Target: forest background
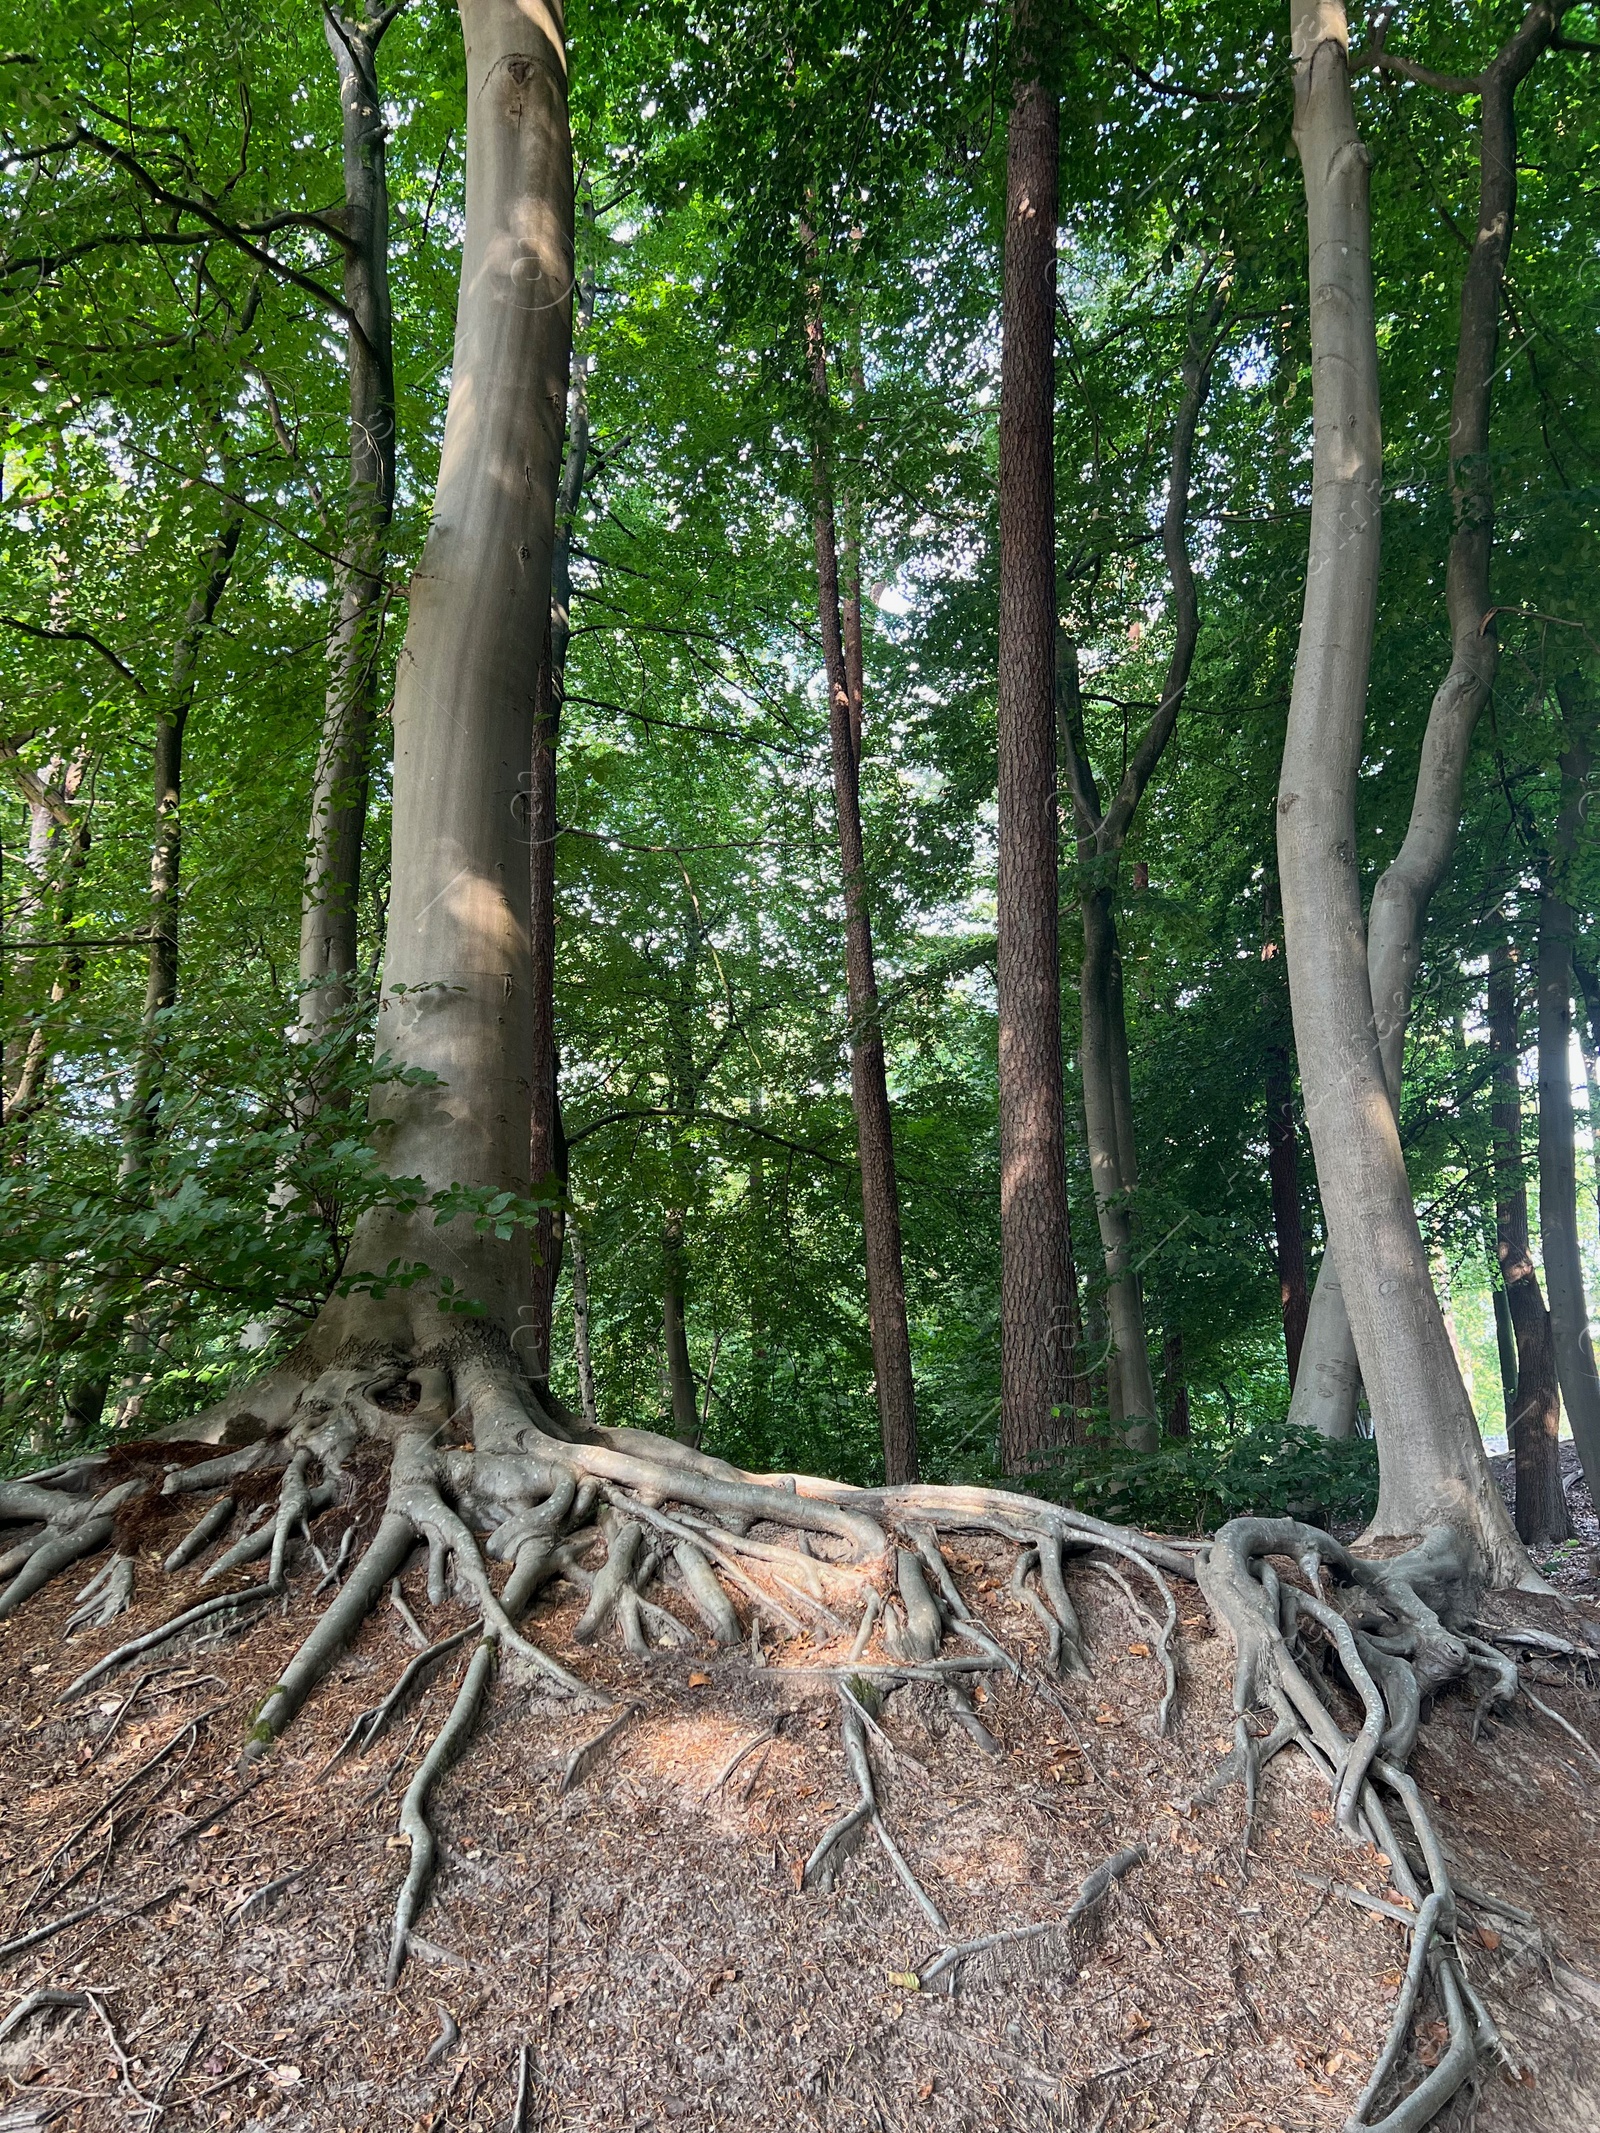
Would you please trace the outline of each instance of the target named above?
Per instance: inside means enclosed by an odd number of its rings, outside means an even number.
[[[569,1170],[552,1373],[575,1408],[584,1392],[574,1343],[583,1318],[604,1418],[659,1425],[680,1323],[704,1445],[746,1467],[799,1466],[866,1481],[879,1471],[811,513],[814,421],[806,321],[819,286],[833,320],[831,445],[864,600],[866,871],[882,995],[923,1473],[973,1478],[999,1469],[999,1154],[995,1085],[996,420],[1004,192],[1004,25],[938,4],[865,11],[576,7],[568,19],[580,187],[576,360],[593,444],[571,525],[571,634],[559,751],[557,1028]],[[350,442],[347,320],[328,217],[344,197],[339,81],[323,19],[310,5],[7,8],[6,239],[0,264],[0,603],[6,1091],[0,1178],[1,1452],[34,1455],[60,1441],[86,1382],[107,1387],[100,1426],[178,1419],[288,1345],[342,1275],[357,1215],[394,1190],[357,1129],[365,1088],[386,1069],[369,1036],[385,918],[387,800],[383,717],[374,751],[359,921],[364,986],[316,1038],[346,1097],[308,1111],[297,959],[304,842],[333,644]],[[1137,816],[1116,892],[1139,1178],[1130,1203],[1166,1442],[1135,1460],[1110,1436],[1076,1457],[1066,1485],[1170,1520],[1341,1493],[1356,1510],[1376,1482],[1362,1446],[1315,1457],[1283,1425],[1285,1216],[1268,1146],[1293,1066],[1273,856],[1273,807],[1305,569],[1310,422],[1300,175],[1290,142],[1284,29],[1273,11],[1195,6],[1075,15],[1059,67],[1062,168],[1056,409],[1060,607],[1078,645],[1088,747],[1103,786],[1115,785],[1160,694],[1175,626],[1160,532],[1184,359],[1198,324],[1216,314],[1209,392],[1197,427],[1189,539],[1201,634],[1176,734]],[[1519,196],[1494,386],[1495,596],[1503,655],[1493,704],[1478,730],[1452,872],[1434,900],[1410,1030],[1401,1135],[1486,1434],[1504,1429],[1506,1349],[1497,1263],[1487,988],[1491,954],[1508,945],[1530,1025],[1540,882],[1549,882],[1570,739],[1557,686],[1585,705],[1593,691],[1597,132],[1591,55],[1549,53],[1519,96]],[[1513,31],[1521,9],[1417,5],[1392,11],[1387,37],[1446,85],[1369,67],[1356,80],[1361,130],[1372,145],[1387,518],[1363,783],[1361,859],[1370,882],[1399,847],[1429,700],[1449,660],[1447,439],[1464,232],[1477,209],[1477,105],[1452,70],[1474,73]],[[381,714],[426,521],[448,386],[463,200],[461,38],[451,9],[418,0],[387,23],[378,55],[389,198],[397,472],[383,543],[372,687]],[[1579,809],[1560,884],[1577,917],[1580,1234],[1595,1290],[1595,837]],[[1079,885],[1062,872],[1069,1170],[1089,1353],[1104,1356],[1097,1236],[1077,1084]],[[1297,1229],[1313,1269],[1322,1237],[1309,1149],[1294,1145]],[[159,800],[158,732],[181,734],[181,785]],[[169,994],[152,1005],[152,934],[176,948]],[[807,257],[808,215],[843,239]]]

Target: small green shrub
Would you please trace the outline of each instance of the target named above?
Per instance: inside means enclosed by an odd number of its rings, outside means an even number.
[[[1166,1439],[1153,1454],[1131,1454],[1119,1439],[1101,1437],[1061,1455],[1040,1478],[1059,1499],[1102,1518],[1173,1532],[1206,1532],[1238,1515],[1295,1516],[1326,1526],[1364,1524],[1376,1506],[1378,1480],[1376,1445],[1369,1439],[1329,1440],[1304,1427],[1263,1423],[1233,1432],[1200,1433],[1186,1440]]]

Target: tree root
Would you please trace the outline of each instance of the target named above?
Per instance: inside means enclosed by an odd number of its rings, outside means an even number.
[[[491,1634],[483,1636],[470,1662],[451,1711],[418,1768],[404,1796],[400,1814],[400,1831],[410,1843],[409,1867],[397,1899],[385,1982],[391,1990],[397,1983],[406,1958],[411,1927],[424,1902],[436,1868],[438,1846],[426,1814],[430,1798],[441,1777],[462,1752],[478,1714],[495,1665],[498,1640]]]
[[[596,1764],[606,1748],[626,1727],[637,1714],[637,1707],[630,1705],[589,1742],[574,1749],[566,1759],[559,1788],[560,1795],[565,1795],[582,1783]]]
[[[1236,1520],[1221,1530],[1196,1567],[1202,1591],[1235,1643],[1236,1756],[1247,1790],[1246,1845],[1254,1808],[1256,1753],[1245,1719],[1263,1701],[1278,1720],[1268,1746],[1296,1745],[1331,1787],[1338,1825],[1353,1837],[1363,1833],[1387,1856],[1395,1885],[1412,1910],[1399,1916],[1414,1938],[1392,2028],[1348,2124],[1375,2133],[1418,2133],[1468,2078],[1482,2053],[1500,2042],[1452,1947],[1456,1894],[1420,1793],[1403,1766],[1416,1737],[1421,1698],[1485,1665],[1493,1677],[1488,1704],[1515,1694],[1515,1669],[1499,1653],[1446,1627],[1452,1536],[1431,1534],[1409,1555],[1378,1563],[1353,1556],[1332,1537],[1291,1520]],[[1369,2115],[1395,2070],[1424,1987],[1430,1980],[1446,2016],[1450,2041],[1439,2063],[1380,2120]],[[1348,1735],[1310,1677],[1302,1623],[1314,1624],[1363,1710],[1359,1729]],[[1421,1857],[1415,1868],[1393,1827],[1379,1790],[1399,1803]],[[1281,1579],[1269,1556],[1298,1563],[1308,1590]],[[1322,1597],[1324,1571],[1344,1604]]]
[[[0,1518],[38,1528],[0,1557],[2,1618],[78,1559],[111,1543],[113,1557],[81,1593],[73,1627],[91,1635],[128,1603],[135,1548],[115,1538],[123,1507],[189,1521],[166,1541],[165,1570],[181,1572],[223,1539],[243,1503],[270,1494],[271,1507],[199,1574],[203,1585],[265,1558],[265,1580],[204,1598],[106,1653],[62,1691],[62,1703],[175,1637],[228,1630],[289,1593],[295,1543],[303,1537],[317,1565],[316,1621],[253,1714],[240,1768],[264,1755],[315,1692],[386,1591],[418,1650],[383,1700],[358,1716],[321,1777],[349,1753],[366,1754],[447,1655],[477,1637],[452,1707],[407,1786],[400,1819],[411,1853],[395,1912],[387,1975],[397,1978],[438,1857],[428,1813],[436,1783],[467,1742],[499,1665],[517,1660],[575,1703],[606,1709],[612,1698],[562,1667],[518,1626],[537,1592],[559,1579],[581,1594],[580,1647],[611,1633],[639,1660],[695,1634],[647,1592],[664,1577],[707,1639],[732,1651],[748,1634],[753,1664],[767,1664],[761,1637],[820,1645],[816,1659],[773,1653],[784,1675],[832,1682],[841,1702],[841,1742],[857,1798],[822,1834],[802,1871],[804,1885],[826,1890],[870,1831],[917,1910],[943,1935],[944,1919],[888,1831],[872,1761],[892,1748],[875,1719],[875,1691],[913,1680],[942,1688],[953,1720],[986,1756],[1000,1751],[973,1704],[973,1681],[1001,1673],[1063,1701],[1036,1669],[1087,1675],[1093,1662],[1067,1576],[1076,1558],[1119,1589],[1163,1666],[1156,1730],[1167,1729],[1177,1694],[1175,1577],[1195,1578],[1235,1642],[1235,1749],[1197,1799],[1243,1781],[1247,1864],[1262,1766],[1289,1745],[1306,1753],[1330,1788],[1340,1826],[1385,1850],[1410,1914],[1412,1987],[1357,2114],[1362,2124],[1392,2077],[1422,1994],[1436,1995],[1451,2026],[1446,2057],[1381,2123],[1392,2133],[1419,2126],[1466,2077],[1493,2032],[1451,1947],[1456,1898],[1418,1790],[1406,1772],[1426,1700],[1473,1676],[1481,1683],[1480,1722],[1525,1689],[1504,1644],[1589,1659],[1589,1652],[1540,1632],[1463,1633],[1471,1582],[1459,1545],[1443,1530],[1403,1557],[1374,1563],[1294,1520],[1236,1520],[1203,1546],[1127,1531],[1042,1499],[986,1488],[917,1486],[864,1490],[805,1475],[754,1475],[651,1432],[600,1430],[549,1414],[504,1357],[466,1334],[452,1355],[339,1364],[303,1386],[281,1371],[256,1403],[271,1429],[255,1443],[172,1468],[153,1446],[145,1471],[106,1490],[106,1463],[80,1459],[30,1481],[0,1484]],[[961,1532],[1013,1549],[1009,1591],[1032,1619],[1015,1652],[963,1593],[944,1549]],[[349,1469],[377,1445],[388,1462],[388,1498],[375,1534],[359,1549],[352,1518],[332,1563],[311,1541],[311,1520],[349,1492]],[[1065,1920],[945,1947],[924,1981],[954,1980],[964,1962],[1048,1938],[1143,1856],[1129,1852],[1096,1871]],[[419,1546],[427,1549],[429,1606],[454,1593],[473,1608],[475,1628],[432,1638],[404,1599],[399,1580]],[[567,1760],[563,1788],[577,1784],[636,1710],[630,1703]],[[407,1374],[427,1382],[411,1414],[379,1404]],[[71,1847],[130,1795],[124,1787],[48,1862],[39,1890]],[[773,1736],[760,1733],[727,1763],[708,1800]],[[1557,1713],[1529,1698],[1597,1759],[1600,1755]],[[411,1755],[410,1743],[377,1790],[386,1790]],[[582,1559],[602,1539],[606,1556],[591,1571]],[[187,1504],[208,1492],[217,1498],[195,1518]],[[1360,1713],[1346,1723],[1343,1690]]]
[[[839,1867],[868,1828],[873,1832],[902,1885],[936,1931],[947,1930],[943,1914],[921,1885],[887,1827],[878,1801],[867,1743],[866,1722],[868,1716],[854,1690],[840,1683],[841,1735],[847,1763],[858,1790],[857,1802],[825,1830],[802,1869],[802,1886],[832,1891]]]
[[[1102,1899],[1118,1879],[1149,1859],[1149,1847],[1142,1843],[1124,1849],[1087,1874],[1065,1916],[946,1946],[918,1976],[918,1988],[926,1992],[941,1986],[952,1995],[959,1989],[966,1963],[1004,1949],[1012,1949],[1064,1936]]]

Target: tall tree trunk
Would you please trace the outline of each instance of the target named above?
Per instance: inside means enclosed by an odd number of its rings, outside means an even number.
[[[1290,1056],[1287,1046],[1273,1043],[1266,1054],[1266,1094],[1268,1163],[1287,1375],[1292,1395],[1297,1381],[1305,1337],[1309,1300]]]
[[[662,1249],[663,1353],[673,1435],[686,1444],[697,1445],[701,1434],[696,1381],[689,1356],[685,1312],[687,1262],[682,1211],[670,1210],[664,1223]]]
[[[575,1359],[579,1379],[581,1411],[586,1425],[592,1429],[598,1426],[598,1405],[592,1357],[590,1303],[586,1250],[581,1230],[574,1224],[570,1224],[568,1230],[572,1267],[572,1294]]]
[[[1008,136],[999,437],[998,882],[998,1068],[1001,1189],[1001,1458],[1007,1472],[1023,1471],[1053,1446],[1076,1435],[1078,1361],[1073,1345],[1077,1311],[1065,1169],[1059,953],[1059,831],[1057,806],[1055,484],[1055,323],[1059,117],[1055,94],[1038,79],[1020,78],[1014,86]],[[1027,39],[1034,18],[1018,8],[1018,32]]]
[[[1167,1436],[1177,1440],[1187,1440],[1191,1434],[1189,1394],[1181,1328],[1172,1328],[1166,1333],[1163,1343],[1163,1365],[1165,1424]]]
[[[420,1177],[431,1194],[457,1183],[527,1195],[533,1023],[526,798],[538,663],[549,615],[550,569],[570,353],[573,225],[563,14],[558,0],[462,0],[468,121],[465,231],[449,405],[427,546],[413,582],[395,697],[392,889],[377,1044],[398,1064],[424,1075],[383,1085],[371,1106],[390,1174]],[[444,1281],[481,1305],[478,1337],[512,1338],[531,1295],[530,1239],[524,1230],[502,1239],[467,1212],[439,1223],[432,1208],[378,1207],[361,1219],[351,1250],[352,1292],[332,1299],[291,1364],[298,1375],[355,1337],[406,1353],[460,1343],[463,1322]],[[395,1261],[424,1265],[434,1278],[406,1289],[366,1287]]]
[[[1114,1343],[1115,1420],[1125,1425],[1130,1446],[1148,1451],[1157,1444],[1157,1403],[1149,1358],[1141,1285],[1134,1263],[1133,1230],[1137,1169],[1121,960],[1115,912],[1122,854],[1140,801],[1175,729],[1193,666],[1199,627],[1198,602],[1187,540],[1194,441],[1209,385],[1228,284],[1224,277],[1211,296],[1203,324],[1191,329],[1181,371],[1181,393],[1173,431],[1162,543],[1172,585],[1175,635],[1159,702],[1107,806],[1103,803],[1086,742],[1075,644],[1063,635],[1057,647],[1056,723],[1073,790],[1084,948],[1080,977],[1082,1036],[1080,1055],[1087,1137],[1107,1283],[1106,1306]]]
[[[1490,590],[1494,505],[1490,456],[1490,427],[1502,291],[1513,231],[1517,189],[1515,94],[1556,32],[1562,8],[1551,0],[1535,0],[1515,35],[1496,55],[1480,81],[1479,213],[1461,292],[1449,439],[1452,533],[1446,571],[1446,604],[1451,636],[1451,661],[1429,709],[1407,835],[1374,890],[1367,931],[1367,956],[1379,1046],[1391,1102],[1399,1106],[1406,1033],[1427,910],[1454,850],[1466,767],[1475,727],[1494,686],[1499,652]],[[1349,1349],[1341,1294],[1327,1297],[1315,1313],[1305,1401],[1291,1407],[1291,1420],[1310,1422],[1328,1435],[1349,1435],[1355,1424],[1355,1389],[1345,1366]],[[1336,1278],[1326,1256],[1318,1283]]]
[[[92,846],[87,807],[74,807],[89,769],[90,757],[82,753],[64,767],[53,765],[42,780],[30,780],[25,792],[30,812],[28,867],[36,885],[19,904],[19,923],[30,927],[41,921],[53,898],[53,927],[58,938],[67,939],[75,918],[77,889]],[[51,1054],[50,1036],[42,1018],[14,1046],[15,1079],[0,1101],[0,1118],[17,1124],[41,1106],[46,1088]],[[79,989],[82,955],[66,947],[51,987],[50,1006],[57,1007]],[[20,957],[12,967],[13,983],[22,977]]]
[[[225,488],[221,517],[206,559],[205,576],[190,598],[173,657],[165,699],[158,707],[153,756],[155,823],[151,860],[147,983],[134,1064],[133,1090],[124,1125],[121,1176],[126,1183],[143,1175],[157,1134],[162,1078],[160,1054],[161,1017],[176,1004],[178,989],[182,825],[181,814],[183,747],[202,647],[230,578],[243,524],[243,501]]]
[[[397,9],[390,8],[370,21],[328,5],[323,24],[340,83],[345,201],[340,220],[344,240],[343,299],[351,318],[346,345],[349,422],[349,469],[339,570],[339,613],[330,644],[330,670],[311,805],[309,843],[300,930],[300,1035],[311,1042],[345,1009],[357,958],[359,888],[383,632],[385,559],[395,493],[397,436],[388,260],[389,222],[385,124],[377,67],[378,46]]]
[[[841,613],[839,560],[831,470],[827,350],[819,311],[807,327],[816,417],[813,448],[814,526],[820,618],[829,702],[829,731],[845,911],[847,992],[850,1021],[851,1083],[861,1176],[869,1318],[886,1478],[892,1484],[917,1478],[916,1412],[904,1283],[900,1214],[865,868],[854,716]]]
[[[1557,1368],[1568,1420],[1591,1493],[1600,1504],[1600,1377],[1590,1334],[1580,1251],[1571,1075],[1573,911],[1564,891],[1587,801],[1592,758],[1575,684],[1558,684],[1566,742],[1560,757],[1562,801],[1553,847],[1543,872],[1539,910],[1538,990],[1539,1156],[1541,1242]]]
[[[1521,1578],[1528,1564],[1484,1459],[1476,1422],[1433,1291],[1378,1044],[1356,859],[1355,802],[1375,609],[1381,509],[1381,455],[1376,338],[1371,284],[1368,156],[1353,124],[1345,11],[1332,0],[1293,0],[1294,132],[1303,168],[1308,211],[1314,443],[1311,526],[1304,606],[1277,806],[1279,868],[1292,1010],[1303,1091],[1332,1254],[1338,1267],[1380,1447],[1380,1492],[1373,1533],[1412,1536],[1443,1523],[1475,1562],[1498,1578]]]
[[[551,1198],[538,1217],[534,1241],[534,1280],[527,1336],[520,1341],[523,1363],[537,1383],[548,1379],[554,1301],[564,1234],[563,1203],[567,1182],[567,1155],[559,1102],[559,1055],[555,1014],[556,926],[557,754],[571,632],[571,532],[580,503],[589,460],[588,356],[580,346],[594,318],[593,191],[585,180],[578,196],[589,252],[579,279],[574,323],[575,353],[568,386],[566,435],[552,555],[549,623],[540,660],[528,808],[531,866],[531,979],[533,1003],[532,1104],[530,1135],[530,1174],[535,1190]]]
[[[152,765],[155,820],[151,854],[149,940],[145,996],[135,1043],[130,1098],[123,1117],[119,1185],[134,1201],[147,1194],[150,1163],[159,1136],[164,1077],[162,1046],[164,1019],[177,1002],[181,900],[183,746],[203,645],[229,581],[243,525],[243,501],[225,485],[220,519],[206,559],[205,576],[190,598],[174,651],[166,689],[157,709]],[[69,1383],[63,1396],[69,1434],[79,1435],[98,1425],[110,1387],[110,1373],[102,1361],[87,1377]],[[107,1348],[118,1342],[126,1316],[122,1301],[101,1294],[88,1335]]]
[[[1570,1524],[1561,1483],[1558,1444],[1560,1394],[1551,1325],[1531,1255],[1523,1148],[1519,1063],[1521,1048],[1516,976],[1508,944],[1500,938],[1491,950],[1488,991],[1488,1029],[1493,1068],[1491,1123],[1495,1177],[1496,1252],[1504,1303],[1514,1345],[1514,1376],[1507,1420],[1515,1467],[1515,1515],[1518,1533],[1530,1545],[1542,1548],[1568,1538]]]

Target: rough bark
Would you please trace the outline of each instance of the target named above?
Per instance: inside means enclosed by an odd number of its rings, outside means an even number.
[[[1290,1056],[1287,1046],[1273,1043],[1267,1050],[1265,1080],[1268,1163],[1287,1375],[1292,1395],[1298,1378],[1309,1307],[1308,1282],[1300,1190],[1298,1146]]]
[[[339,566],[338,615],[329,646],[330,668],[313,790],[300,933],[300,1034],[312,1042],[349,1004],[349,980],[356,970],[359,891],[384,620],[386,551],[395,493],[397,435],[388,259],[389,225],[385,125],[377,66],[378,48],[396,9],[370,19],[327,6],[323,26],[340,85],[344,203],[339,219],[343,242],[343,301],[352,321],[346,339],[349,422],[349,465]]]
[[[588,357],[579,349],[572,363],[567,399],[566,432],[552,555],[549,625],[540,662],[528,807],[531,868],[531,980],[533,999],[533,1045],[530,1174],[536,1190],[551,1200],[539,1215],[534,1238],[535,1278],[522,1360],[537,1381],[548,1376],[553,1308],[564,1234],[561,1203],[567,1183],[567,1162],[559,1099],[559,1058],[555,1010],[556,926],[557,754],[571,632],[572,583],[571,564],[572,531],[589,465]],[[592,243],[578,283],[573,339],[580,345],[594,317],[595,275]],[[593,193],[585,183],[579,194],[584,223],[592,235]]]
[[[1368,156],[1353,124],[1345,11],[1331,0],[1294,0],[1295,135],[1304,174],[1308,218],[1314,440],[1311,525],[1305,597],[1277,806],[1279,868],[1293,1018],[1306,1110],[1332,1254],[1340,1276],[1380,1447],[1380,1493],[1374,1535],[1415,1535],[1441,1523],[1451,1526],[1490,1576],[1515,1581],[1529,1566],[1485,1463],[1476,1423],[1432,1287],[1378,1042],[1356,859],[1355,802],[1375,608],[1381,508],[1381,451],[1376,340],[1371,284]]]
[[[998,881],[997,907],[998,1067],[1001,1186],[1001,1457],[1006,1471],[1019,1473],[1073,1433],[1075,1297],[1066,1184],[1060,1019],[1058,827],[1055,713],[1056,608],[1054,439],[1056,266],[1059,115],[1055,95],[1041,80],[1023,78],[1014,87],[1007,148],[999,447]]]
[[[1490,585],[1494,519],[1490,430],[1502,292],[1513,232],[1517,189],[1515,94],[1557,31],[1562,7],[1553,0],[1535,0],[1516,33],[1496,55],[1480,80],[1479,196],[1476,230],[1462,284],[1449,436],[1452,533],[1446,569],[1446,607],[1451,639],[1451,660],[1430,706],[1406,837],[1374,890],[1368,924],[1368,961],[1379,1045],[1391,1100],[1398,1109],[1407,1025],[1427,910],[1452,856],[1460,815],[1462,788],[1474,730],[1493,689],[1499,659]],[[1342,1294],[1326,1296],[1317,1310],[1309,1376],[1314,1407],[1292,1415],[1332,1435],[1349,1435],[1355,1426],[1355,1389],[1346,1367],[1350,1344],[1341,1320]],[[1326,1257],[1319,1280],[1334,1281],[1333,1269]]]
[[[572,179],[562,12],[557,0],[461,0],[467,72],[467,214],[450,397],[429,537],[409,594],[409,623],[396,684],[391,907],[377,1043],[397,1063],[433,1076],[426,1085],[385,1084],[372,1108],[385,1164],[395,1176],[419,1176],[431,1194],[462,1183],[488,1193],[528,1194],[531,1045],[530,882],[524,798],[532,750],[535,683],[549,611],[550,568],[570,346]],[[404,1289],[358,1290],[329,1304],[298,1357],[301,1367],[337,1351],[346,1338],[407,1351],[453,1342],[461,1328],[444,1280],[480,1306],[479,1326],[510,1340],[530,1292],[530,1244],[524,1229],[502,1239],[467,1213],[441,1224],[428,1209],[377,1208],[361,1221],[351,1252],[353,1274],[381,1281],[392,1263],[423,1267],[431,1277]]]
[[[1079,689],[1076,646],[1063,636],[1057,648],[1056,721],[1073,791],[1084,947],[1080,978],[1082,1033],[1080,1056],[1086,1128],[1107,1283],[1107,1310],[1114,1346],[1118,1415],[1134,1448],[1154,1449],[1158,1410],[1149,1359],[1141,1286],[1134,1265],[1133,1239],[1137,1165],[1116,904],[1122,855],[1140,802],[1176,727],[1198,644],[1199,610],[1187,538],[1195,435],[1207,394],[1228,287],[1224,279],[1213,291],[1202,323],[1192,323],[1181,371],[1180,397],[1172,437],[1162,544],[1172,586],[1174,637],[1158,704],[1108,805],[1103,803],[1088,751]]]
[[[893,1482],[913,1480],[917,1471],[916,1412],[905,1295],[899,1203],[864,854],[854,716],[841,613],[839,555],[828,433],[829,401],[828,360],[821,317],[814,313],[807,329],[816,421],[813,447],[814,529],[819,611],[829,703],[829,734],[844,902],[852,1100],[860,1164],[868,1302],[878,1408],[887,1479]]]
[[[1514,1379],[1506,1415],[1515,1468],[1515,1518],[1519,1535],[1532,1546],[1544,1547],[1567,1538],[1571,1528],[1561,1484],[1557,1437],[1561,1402],[1551,1325],[1531,1255],[1522,1138],[1522,1108],[1518,1067],[1521,1048],[1516,973],[1508,943],[1501,939],[1491,951],[1488,992],[1488,1031],[1493,1064],[1491,1123],[1495,1177],[1496,1256],[1514,1355]]]
[[[1600,1503],[1600,1379],[1589,1328],[1580,1249],[1571,1075],[1574,912],[1563,893],[1587,799],[1593,760],[1574,683],[1558,685],[1566,740],[1560,759],[1562,802],[1554,842],[1543,873],[1539,910],[1538,987],[1539,1163],[1541,1240],[1551,1327],[1563,1401],[1587,1482]]]

